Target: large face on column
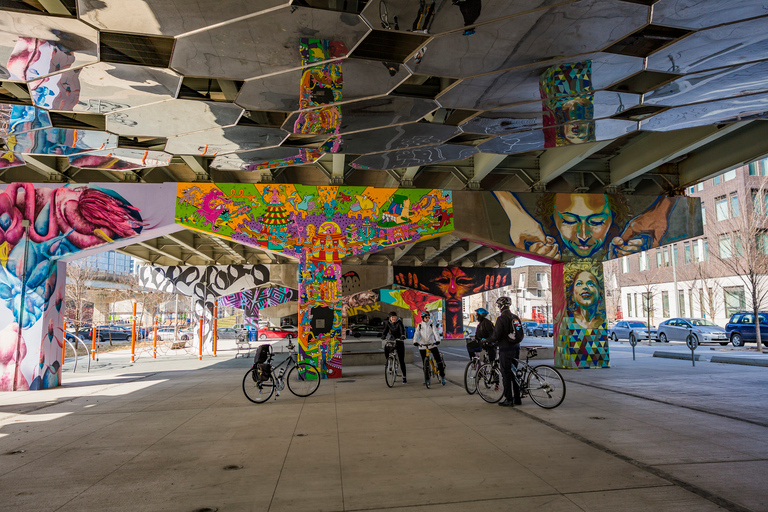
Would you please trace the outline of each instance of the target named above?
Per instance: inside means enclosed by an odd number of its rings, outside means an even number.
[[[591,257],[605,246],[606,238],[612,223],[612,216],[606,195],[586,194],[557,194],[555,199],[554,220],[555,225],[565,246],[573,253],[581,258]]]

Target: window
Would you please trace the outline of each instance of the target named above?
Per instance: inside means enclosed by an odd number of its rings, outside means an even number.
[[[662,259],[662,255],[661,250],[657,249],[656,254],[656,260],[657,268],[661,268],[663,265]]]
[[[751,196],[753,211],[756,214],[768,214],[768,191],[764,191],[755,189],[751,189]]]
[[[674,245],[673,248],[673,265],[677,265],[679,264],[679,260],[678,249],[677,245]]]
[[[721,176],[716,176],[713,181],[714,183],[714,185],[719,185],[721,182]]]
[[[679,290],[678,295],[678,316],[685,316],[685,294],[683,290]]]
[[[744,254],[743,244],[742,239],[740,234],[736,233],[734,233],[734,252],[736,256],[743,256]]]
[[[691,194],[695,193],[695,186],[690,186],[688,192]]]
[[[720,257],[724,259],[727,258],[731,258],[733,253],[730,235],[721,235],[718,237],[718,241]]]
[[[631,294],[627,294],[627,309],[628,315],[632,316],[632,298]]]
[[[634,295],[635,305],[635,309],[634,316],[636,317],[640,316],[638,312],[640,305],[640,301],[636,292]]]
[[[694,309],[693,292],[692,288],[688,290],[688,300],[690,316],[694,318]]]
[[[730,195],[731,218],[736,218],[740,216],[739,207],[738,194],[734,193]]]
[[[664,258],[664,267],[669,267],[670,265],[670,256],[669,247],[665,247],[663,252]]]
[[[706,225],[706,210],[705,205],[702,201],[701,208],[702,224],[705,225]]]
[[[544,296],[543,291],[544,290],[538,289],[536,291],[536,296],[539,297],[539,298]]]
[[[639,270],[642,271],[648,270],[648,255],[646,251],[643,251],[639,256]]]
[[[700,256],[700,252],[699,241],[697,240],[692,242],[693,252],[693,260],[694,262],[698,262],[702,261]]]
[[[665,319],[669,317],[669,296],[668,291],[662,291],[662,315]]]
[[[760,232],[755,235],[756,241],[756,247],[757,251],[761,254],[768,254],[768,232]]]
[[[737,286],[733,287],[724,287],[726,314],[729,317],[737,312],[745,309],[746,307],[745,295],[743,286]]]
[[[702,191],[704,188],[704,184],[705,183],[701,182],[697,184],[697,189],[698,191]]]
[[[690,264],[691,262],[691,249],[690,245],[687,241],[684,245],[684,263],[686,264]]]
[[[723,181],[727,182],[736,178],[736,169],[728,171],[723,175]]]
[[[728,216],[728,205],[727,201],[726,196],[721,196],[715,199],[716,213],[716,217],[717,221],[727,220]]]
[[[767,158],[762,160],[756,161],[749,164],[749,175],[758,176],[756,175],[764,176],[768,175],[768,162]]]
[[[539,283],[543,281],[545,273],[536,273],[536,279]]]
[[[707,303],[704,288],[700,288],[702,289],[699,289],[699,304],[702,318],[706,318],[706,314],[705,311]]]
[[[702,240],[703,249],[702,251],[703,261],[709,261],[709,250],[708,241],[705,237]]]
[[[653,304],[653,297],[651,293],[646,292],[642,294],[642,302],[643,316],[647,316],[649,313],[653,314],[654,309]]]
[[[626,273],[625,274],[629,272],[629,257],[625,256],[621,258],[622,273]]]

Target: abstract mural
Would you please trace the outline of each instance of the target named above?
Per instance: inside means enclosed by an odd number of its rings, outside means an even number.
[[[429,311],[442,310],[443,306],[443,300],[439,297],[414,290],[380,289],[381,302],[411,310],[413,317],[413,326],[417,325],[420,321],[420,314]]]
[[[346,329],[349,324],[349,317],[364,313],[381,310],[379,302],[380,296],[378,291],[374,290],[369,290],[356,293],[342,296],[342,325],[343,329],[342,333],[346,333]],[[348,272],[341,277],[345,280],[352,278],[352,274],[360,281],[355,272]]]
[[[297,291],[286,287],[266,287],[247,290],[219,297],[218,302],[219,306],[231,307],[244,310],[244,325],[258,329],[259,311],[265,308],[285,303],[290,301],[297,300]]]
[[[299,259],[299,358],[310,360],[322,370],[324,376],[337,377],[341,375],[342,281],[341,262],[343,258],[443,235],[453,229],[453,206],[451,192],[437,189],[381,189],[370,187],[195,183],[178,185],[176,221],[183,226]]]
[[[700,201],[685,197],[629,196],[614,194],[518,194],[510,192],[493,192],[509,220],[509,236],[511,245],[521,253],[552,264],[555,353],[555,365],[564,368],[608,367],[610,363],[605,318],[605,292],[603,282],[602,262],[701,235],[702,229]]]
[[[594,104],[594,90],[591,77],[592,62],[588,60],[551,67],[540,78],[540,92],[542,100],[545,147],[554,147],[595,141]]]
[[[445,301],[445,311],[444,334],[445,338],[464,338],[462,298],[466,296],[507,286],[511,284],[511,271],[507,267],[502,269],[474,267],[466,268],[454,267],[394,267],[394,275],[395,283],[401,286],[426,292],[437,297],[442,297]]]

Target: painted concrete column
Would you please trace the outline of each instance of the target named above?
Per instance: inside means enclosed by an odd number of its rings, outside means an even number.
[[[554,312],[553,338],[555,353],[555,366],[562,368],[606,368],[610,366],[606,313],[605,292],[602,262],[586,259],[567,263],[554,263],[551,270],[552,278],[552,300]]]
[[[299,264],[299,360],[308,360],[318,368],[324,378],[337,378],[341,376],[342,364],[342,342],[341,331],[342,323],[341,262],[307,261]]]

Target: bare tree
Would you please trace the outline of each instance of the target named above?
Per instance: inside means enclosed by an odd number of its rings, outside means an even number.
[[[620,260],[616,259],[607,261],[603,264],[604,274],[604,284],[606,300],[606,314],[608,322],[616,322],[621,303],[621,290],[618,284],[618,279]]]
[[[639,286],[641,292],[643,313],[647,322],[649,333],[649,342],[651,341],[650,334],[650,330],[652,326],[652,321],[655,315],[656,309],[655,303],[656,297],[660,295],[660,290],[658,284],[658,280],[659,268],[650,268],[649,258],[648,253],[645,253],[646,261],[646,270],[639,272],[637,279],[636,286]]]
[[[693,297],[693,303],[697,304],[703,316],[708,316],[711,321],[715,320],[724,292],[722,281],[718,278],[723,276],[724,270],[718,259],[711,261],[699,262],[689,266],[678,270],[681,281],[688,283],[686,288],[691,292],[689,296]]]
[[[82,260],[73,262],[67,264],[66,270],[67,278],[65,292],[65,315],[68,321],[73,324],[76,333],[80,332],[86,322],[86,310],[91,309],[91,324],[93,320],[93,302],[89,300],[89,293],[90,287],[98,272],[95,268],[86,266]]]

